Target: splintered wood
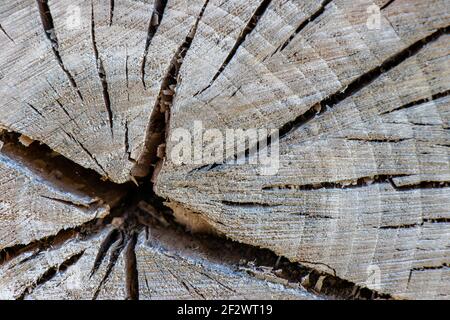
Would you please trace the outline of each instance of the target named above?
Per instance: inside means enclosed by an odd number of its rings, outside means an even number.
[[[0,299],[129,299],[134,280],[140,299],[212,299],[219,298],[272,299],[319,299],[317,295],[306,292],[301,285],[321,293],[329,276],[395,299],[450,299],[450,2],[446,0],[151,0],[145,1],[57,0],[13,0],[0,3],[0,251]],[[189,249],[187,244],[172,246],[166,235],[177,223],[185,226],[187,231],[232,240],[246,246],[265,249],[319,274],[311,284],[307,275],[293,284],[274,273],[257,271]],[[223,163],[210,157],[193,154],[194,161],[175,162],[170,155],[179,152],[179,128],[190,133],[197,124],[225,139],[227,130],[275,130],[279,134],[265,142],[277,152],[275,172],[262,174],[265,163],[251,162],[253,149],[261,154],[262,141],[250,141],[241,152],[225,142]],[[151,223],[141,226],[132,246],[120,249],[116,261],[111,252],[94,274],[90,273],[111,228],[121,228],[135,209],[146,215]],[[195,142],[196,132],[192,133],[195,147],[202,149],[208,141]]]

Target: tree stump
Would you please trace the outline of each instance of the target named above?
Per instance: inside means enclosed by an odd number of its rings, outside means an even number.
[[[0,3],[0,298],[7,299],[318,299],[327,298],[450,299],[450,2],[446,0],[109,0],[13,0]]]

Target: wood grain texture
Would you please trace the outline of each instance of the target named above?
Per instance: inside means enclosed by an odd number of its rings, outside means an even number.
[[[345,90],[352,82],[418,41],[430,35],[437,29],[447,26],[449,18],[446,1],[435,1],[431,4],[420,1],[397,1],[382,12],[382,30],[369,30],[366,25],[368,16],[366,11],[373,1],[332,1],[326,6],[324,12],[300,30],[283,50],[279,50],[291,36],[296,27],[318,10],[319,1],[305,1],[302,6],[296,1],[273,1],[252,32],[246,38],[219,77],[211,84],[212,80],[226,57],[228,46],[218,54],[210,54],[211,47],[217,45],[211,40],[220,36],[223,42],[228,41],[228,34],[211,34],[208,24],[201,24],[180,72],[180,79],[190,79],[179,84],[173,107],[170,128],[191,128],[193,121],[202,121],[205,127],[218,129],[229,128],[278,128],[291,121],[334,93]],[[292,26],[280,29],[276,21],[293,19]],[[206,11],[203,21],[209,21],[215,10]]]
[[[113,4],[103,0],[13,0],[0,3],[0,291],[0,299],[125,299],[138,296],[142,299],[199,299],[234,298],[319,299],[278,276],[267,282],[230,260],[190,248],[187,242],[208,241],[173,235],[173,225],[160,217],[170,208],[176,220],[195,233],[200,231],[256,248],[263,248],[312,269],[395,298],[420,299],[450,299],[450,34],[450,4],[448,0],[188,0],[115,0]],[[279,169],[275,175],[261,175],[261,164],[233,164],[237,151],[226,146],[224,153],[231,156],[223,164],[207,158],[203,163],[177,165],[169,158],[177,143],[172,139],[178,128],[192,130],[195,121],[200,121],[205,129],[279,129],[281,136],[279,142]],[[115,238],[117,262],[109,251],[94,274],[90,273],[109,236],[120,234],[128,246],[123,249]],[[159,205],[150,210],[150,227],[138,219],[140,200]],[[380,28],[368,28],[369,7],[380,6]]]
[[[403,298],[449,298],[448,271],[450,231],[449,226],[449,122],[449,36],[441,34],[394,64],[369,74],[370,80],[353,86],[349,96],[339,95],[331,105],[321,105],[304,120],[296,120],[280,141],[280,169],[277,175],[266,177],[258,174],[260,168],[256,165],[191,165],[177,166],[166,159],[156,185],[158,194],[202,216],[218,231],[236,240],[271,249],[279,254],[365,286]],[[232,102],[236,95],[221,109],[219,119],[213,111],[215,102],[185,104],[185,96],[175,99],[171,128],[191,128],[193,120],[201,118],[205,128],[226,128],[276,127],[306,110],[314,103],[320,102],[328,94],[316,96],[310,103],[296,102],[297,111],[278,114],[279,107],[265,114],[258,123],[260,103],[247,105],[252,116],[242,120],[243,112],[229,110],[240,105]],[[358,62],[337,63],[337,54],[330,53],[330,62],[323,65],[340,67],[332,72],[339,80],[332,91],[341,88],[343,82],[348,84],[393,54],[426,34],[419,35],[406,29],[428,30],[421,24],[440,23],[430,11],[430,17],[410,25],[398,22],[391,45],[368,47],[372,58],[366,61],[359,56]],[[403,10],[419,10],[420,6],[402,0],[388,7],[394,20],[401,21]],[[356,45],[362,31],[357,26],[339,30],[352,39],[347,45]],[[316,55],[323,44],[316,37],[326,36],[325,42],[337,39],[315,31],[310,41],[318,41],[310,52]],[[321,28],[327,28],[326,18],[333,18],[332,10],[341,2],[337,2],[323,13]],[[362,35],[387,37],[396,28],[388,26],[376,34],[366,32]],[[296,56],[307,55],[304,45],[294,47],[292,43],[287,47],[297,51]],[[369,282],[373,268],[380,271],[380,283]],[[245,99],[252,97],[259,99],[270,89],[256,95],[244,94]],[[325,47],[342,50],[346,46],[330,44]],[[282,69],[280,75],[292,75],[292,70]],[[248,86],[257,91],[258,82],[249,82]],[[196,67],[185,60],[186,71]],[[334,82],[322,80],[317,85],[329,85]],[[304,68],[307,60],[300,60],[298,68]],[[316,72],[308,80],[327,73]],[[302,85],[301,88],[314,89],[315,85]],[[226,90],[216,90],[219,95],[225,95]],[[422,9],[419,15],[426,15],[428,9]],[[358,10],[357,4],[346,10]],[[284,63],[280,68],[289,67],[291,63]],[[347,74],[343,79],[336,75]]]
[[[11,2],[2,2],[0,9],[0,20],[3,27],[9,30],[14,42],[3,36],[0,37],[0,43],[3,49],[0,58],[2,75],[0,81],[1,98],[0,103],[1,125],[49,145],[54,150],[84,167],[93,169],[114,182],[121,183],[129,181],[133,168],[139,165],[145,142],[147,126],[164,77],[174,54],[185,38],[203,5],[201,1],[170,1],[146,55],[145,77],[141,71],[149,27],[153,14],[154,1],[117,1],[112,23],[110,19],[110,6],[108,1],[42,1],[48,4],[47,19],[51,19],[53,28],[45,31],[46,26],[43,22],[35,0],[23,0]],[[71,26],[74,12],[80,12],[80,25]]]
[[[136,249],[140,289],[140,300],[153,299],[157,300],[168,299],[295,299],[318,299],[301,288],[294,289],[275,283],[271,283],[254,278],[243,272],[238,272],[223,264],[213,264],[205,260],[198,259],[194,260],[190,257],[184,257],[177,252],[165,249],[159,245],[150,245],[142,235]],[[38,257],[23,262],[24,257],[9,262],[6,268],[9,272],[2,275],[0,286],[4,295],[2,298],[13,298],[15,293],[21,293],[26,290],[23,298],[35,300],[52,299],[72,299],[91,300],[94,296],[99,300],[126,299],[125,280],[125,259],[123,255],[119,258],[107,280],[102,283],[108,262],[108,258],[104,261],[95,275],[90,278],[90,271],[101,242],[106,235],[108,230],[88,240],[77,240],[68,242],[59,249],[40,253]],[[65,261],[77,254],[82,255],[66,269],[60,270],[45,282],[39,283],[42,274],[38,273],[51,268],[57,268]],[[11,276],[17,274],[25,275],[17,280]]]
[[[123,191],[111,189],[107,184],[97,183],[93,185],[92,180],[82,176],[76,167],[69,173],[67,168],[51,165],[57,161],[58,155],[38,157],[26,148],[16,147],[10,143],[0,142],[2,146],[0,153],[0,250],[20,245],[27,245],[32,242],[55,235],[61,230],[74,228],[97,218],[102,218],[110,214],[110,208],[114,206],[123,195]]]
[[[172,252],[158,246],[149,245],[144,242],[138,248],[136,252],[137,257],[140,288],[140,296],[144,299],[237,299],[289,299],[293,300],[318,299],[313,295],[308,293],[303,289],[291,289],[279,284],[256,279],[243,272],[236,271],[230,266],[210,262],[204,259],[197,259]]]

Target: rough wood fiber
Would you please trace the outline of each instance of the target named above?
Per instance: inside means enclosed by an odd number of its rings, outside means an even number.
[[[216,166],[198,165],[175,166],[167,158],[155,184],[158,194],[205,217],[217,230],[236,240],[272,249],[279,254],[365,286],[402,298],[439,297],[449,298],[448,271],[450,234],[449,219],[450,171],[449,158],[449,116],[450,50],[447,32],[439,33],[388,63],[383,61],[449,23],[448,10],[438,12],[415,1],[396,1],[383,12],[384,19],[391,21],[376,33],[365,31],[355,12],[367,7],[363,2],[336,1],[326,7],[323,14],[304,28],[285,49],[266,59],[249,58],[249,50],[242,49],[235,58],[236,70],[229,65],[223,72],[224,76],[202,94],[215,99],[196,102],[188,97],[197,90],[196,82],[182,83],[173,107],[171,128],[191,128],[194,120],[201,119],[205,128],[220,128],[283,127],[283,136],[280,142],[280,169],[277,175],[266,177],[258,175],[258,166],[225,164]],[[264,85],[254,79],[266,79],[261,72],[252,78],[243,61],[261,61],[250,68],[254,73],[263,66],[267,76],[272,60],[294,59],[277,64],[277,76],[290,78],[281,82],[294,87],[295,95],[284,93],[286,99],[268,98],[269,104],[262,103],[264,94],[271,95],[272,86]],[[202,43],[198,35],[190,52],[181,71],[182,77],[190,77],[199,60],[195,53],[195,42]],[[285,129],[283,124],[306,112],[316,103],[320,105]],[[300,100],[296,96],[300,90],[311,90],[321,93]],[[323,65],[327,70],[313,70],[304,78],[299,70]],[[373,268],[380,269],[380,283],[370,283]],[[288,109],[279,101],[290,101],[288,97],[295,97],[294,108]],[[234,94],[226,86],[257,91]],[[344,93],[329,100],[323,98],[338,90]],[[448,7],[448,3],[436,1],[436,8]],[[362,82],[354,84],[350,83],[362,75]],[[243,44],[251,47],[251,35]],[[246,99],[247,103],[239,103],[236,99]],[[263,55],[262,50],[256,50],[252,53]],[[306,79],[309,85],[297,83]],[[331,30],[339,31],[330,37]],[[335,27],[344,23],[349,27]],[[414,13],[418,19],[409,19]],[[318,28],[324,32],[312,32]]]
[[[302,114],[314,105],[336,92],[344,90],[353,81],[416,42],[430,35],[437,29],[447,26],[450,18],[447,1],[397,1],[382,11],[382,30],[369,30],[366,25],[367,17],[366,9],[374,2],[364,1],[339,0],[329,3],[321,15],[296,32],[295,28],[318,10],[319,1],[272,1],[254,29],[245,39],[231,60],[215,81],[211,81],[226,60],[230,45],[236,39],[229,40],[230,36],[238,37],[246,23],[241,24],[241,30],[230,35],[212,31],[209,23],[201,24],[180,72],[180,77],[190,81],[182,81],[179,85],[173,107],[170,128],[190,128],[194,120],[203,122],[206,128],[278,128]],[[215,16],[216,12],[211,5],[211,10],[206,10],[203,22],[213,20],[215,24],[222,24]],[[281,31],[278,22],[282,19],[290,22]],[[284,49],[280,49],[294,33],[294,37]],[[211,50],[217,51],[225,46],[219,53],[210,55]],[[218,47],[216,41],[221,41]]]
[[[132,197],[144,189],[118,185],[127,182],[142,183],[154,165],[157,169],[153,177],[155,192],[166,200],[179,222],[187,223],[191,230],[202,230],[257,247],[266,248],[295,262],[397,298],[450,298],[450,158],[449,154],[450,102],[450,4],[448,0],[304,0],[166,0],[13,0],[0,3],[0,130],[14,131],[15,144],[8,137],[0,153],[0,299],[130,299],[130,286],[137,279],[140,299],[199,298],[317,299],[299,288],[291,289],[283,279],[267,283],[237,269],[236,264],[189,248],[185,238],[173,237],[169,229],[151,229],[149,240],[141,232],[134,250],[123,249],[108,276],[108,255],[90,278],[97,254],[110,230],[109,223],[120,226],[121,218],[112,220],[111,210],[135,210],[122,190],[123,186]],[[175,144],[169,139],[176,128],[191,129],[194,121],[202,121],[204,127],[217,129],[280,128],[280,168],[276,176],[259,176],[259,165],[207,164],[175,166],[168,157],[156,165],[153,145],[167,142],[158,149],[159,156],[169,155]],[[152,127],[162,106],[161,98],[175,95],[166,116],[166,131]],[[367,29],[368,7],[376,3],[381,9],[381,29]],[[63,162],[55,161],[50,149],[67,158]],[[46,154],[40,152],[39,141],[50,147]],[[96,173],[81,168],[92,169],[111,183],[102,183]]]
[[[221,264],[213,264],[205,260],[184,257],[175,251],[167,250],[160,246],[149,245],[142,236],[137,245],[136,251],[140,290],[140,299],[212,299],[216,298],[227,299],[235,298],[246,299],[318,299],[302,289],[290,289],[278,284],[258,280],[242,272],[236,272],[228,266]],[[126,297],[125,287],[123,281],[125,277],[125,267],[124,256],[120,257],[110,275],[104,283],[100,285],[104,276],[108,260],[107,258],[94,276],[90,277],[92,265],[100,245],[100,241],[106,236],[106,231],[90,240],[70,242],[59,249],[42,253],[38,258],[33,260],[33,268],[26,262],[11,261],[7,266],[10,271],[3,278],[2,288],[14,287],[9,295],[5,295],[4,299],[14,297],[13,292],[22,292],[27,286],[31,287],[23,297],[27,299],[59,299],[63,297],[67,299],[92,299],[95,295],[97,299],[122,299]],[[63,260],[73,256],[75,251],[82,255],[64,271],[58,273],[44,283],[34,286],[41,275],[36,272],[60,265]],[[26,274],[26,278],[14,279],[9,275],[19,273]]]
[[[67,278],[66,282],[58,286],[59,291],[55,290],[48,292],[49,298],[58,299],[68,299],[73,298],[92,297],[93,293],[101,278],[100,276],[89,281],[79,282],[82,280],[80,274],[91,271],[91,265],[96,253],[101,237],[98,237],[90,241],[83,241],[76,239],[71,240],[65,243],[56,249],[50,249],[43,251],[39,250],[27,253],[12,260],[3,265],[1,269],[0,295],[2,299],[12,299],[33,297],[39,294],[42,284],[46,285],[47,281],[51,282],[62,277]],[[120,298],[121,296],[111,290],[110,298]],[[69,261],[67,270],[63,271],[62,266]],[[83,294],[81,297],[75,294]],[[119,286],[123,286],[121,282]]]
[[[44,142],[57,152],[85,167],[93,169],[116,183],[129,182],[131,172],[143,152],[147,126],[164,77],[174,54],[185,38],[203,5],[203,1],[169,1],[164,15],[147,51],[146,44],[153,15],[154,1],[117,1],[114,9],[116,13],[111,22],[109,1],[66,0],[62,1],[21,0],[2,2],[0,9],[0,20],[3,27],[14,41],[2,35],[0,41],[2,48],[0,55],[0,88],[1,92],[0,109],[2,126],[22,133],[36,140]],[[52,20],[53,28],[45,31],[48,27],[44,24],[37,6],[38,2],[47,3],[50,11],[42,13]],[[68,21],[73,7],[80,8],[81,22],[79,26],[71,27]],[[146,57],[146,63],[142,72],[144,52]]]
[[[212,263],[207,260],[194,258],[169,251],[164,248],[146,244],[143,238],[142,243],[138,247],[136,253],[137,257],[140,288],[140,294],[143,299],[267,299],[317,299],[302,289],[287,289],[285,286],[256,279],[242,272],[237,272],[229,266]]]
[[[2,147],[0,151],[0,251],[5,248],[20,245],[26,245],[30,243],[56,234],[61,230],[73,228],[96,218],[102,218],[109,214],[111,206],[115,205],[120,198],[121,192],[117,192],[103,184],[92,185],[91,181],[74,172],[68,174],[67,169],[51,166],[51,157],[37,157],[24,148],[18,148],[8,143],[4,144],[0,141]]]

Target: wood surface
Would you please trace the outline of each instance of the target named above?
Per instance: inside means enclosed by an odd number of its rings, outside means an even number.
[[[450,299],[450,17],[449,0],[114,0],[13,0],[0,3],[0,258],[0,299],[250,299],[392,298],[397,299]],[[262,164],[234,163],[234,159],[247,160],[251,157],[226,146],[224,164],[209,158],[197,163],[176,164],[170,156],[177,146],[173,138],[179,127],[191,130],[197,121],[206,129],[278,129],[280,138],[269,141],[270,146],[279,145],[279,168],[274,175],[261,175]],[[380,28],[370,28],[368,22],[374,5],[380,9]],[[221,258],[221,245],[228,247]],[[218,244],[209,249],[207,241]]]

